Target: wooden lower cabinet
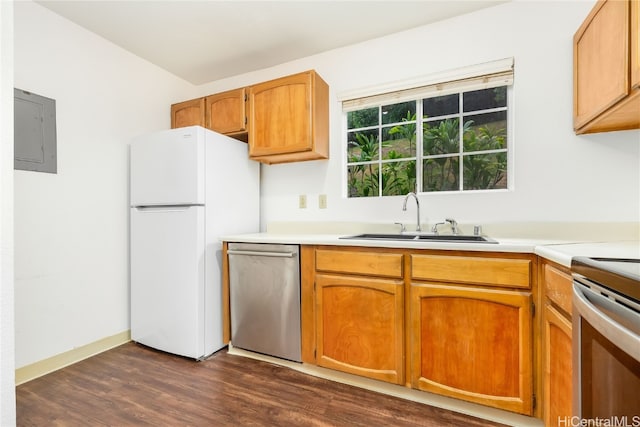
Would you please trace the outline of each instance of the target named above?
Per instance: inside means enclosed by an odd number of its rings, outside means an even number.
[[[546,305],[544,315],[544,418],[546,427],[559,425],[559,420],[569,420],[572,414],[572,331],[571,322],[552,306]]]
[[[570,270],[562,266],[545,262],[542,269],[544,312],[542,318],[542,362],[543,402],[544,420],[546,426],[559,426],[559,420],[568,420],[572,415],[572,364],[572,328],[571,317],[572,279]]]
[[[533,320],[533,303],[537,294],[538,261],[535,255],[358,247],[317,246],[303,248],[303,335],[305,362],[349,373],[410,387],[534,417],[534,394],[541,394],[540,383],[534,381],[534,333],[542,324]]]
[[[532,292],[426,283],[411,283],[410,300],[411,384],[413,388],[461,399],[532,416],[533,406],[532,317]]]
[[[404,342],[403,338],[404,312],[404,282],[399,280],[337,275],[318,274],[315,278],[316,290],[316,359],[319,366],[330,368],[371,378],[398,384],[404,383]]]

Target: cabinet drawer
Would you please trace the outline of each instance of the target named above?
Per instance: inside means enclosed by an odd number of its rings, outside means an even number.
[[[377,276],[399,278],[403,277],[403,254],[349,251],[323,250],[316,250],[316,270],[319,271],[341,273],[364,274],[368,276]]]
[[[572,277],[567,273],[550,265],[546,264],[544,268],[544,281],[545,295],[548,298],[568,314],[571,314],[572,309]]]
[[[505,286],[519,288],[530,288],[531,266],[531,261],[527,259],[511,259],[476,257],[426,255],[412,255],[412,278],[420,280],[430,280],[459,283]]]

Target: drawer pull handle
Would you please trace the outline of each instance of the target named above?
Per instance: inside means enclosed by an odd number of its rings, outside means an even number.
[[[291,252],[272,252],[250,251],[233,250],[229,250],[226,252],[230,255],[256,256],[273,257],[283,257],[290,258],[294,256],[295,254]]]

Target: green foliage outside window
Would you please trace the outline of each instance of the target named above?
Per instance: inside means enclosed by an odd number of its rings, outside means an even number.
[[[418,189],[417,184],[419,178],[422,192],[496,189],[507,188],[507,163],[506,86],[482,91],[464,93],[466,104],[463,115],[457,113],[458,94],[407,103],[364,109],[348,113],[348,197],[374,197],[392,195],[402,195]],[[423,116],[422,122],[416,119],[415,104],[422,101],[437,106],[439,100],[446,110],[442,114],[443,118]],[[417,131],[422,133],[421,152],[417,152]],[[421,163],[421,178],[417,177],[417,161]],[[476,105],[487,105],[484,111]]]

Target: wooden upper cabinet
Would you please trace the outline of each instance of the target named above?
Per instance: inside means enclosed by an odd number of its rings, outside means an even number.
[[[200,98],[178,103],[171,105],[171,128],[177,128],[197,125],[201,126],[205,126],[205,105],[204,98]]]
[[[640,0],[635,0],[631,2],[631,35],[630,39],[631,47],[631,88],[640,90]]]
[[[247,142],[248,121],[247,116],[247,88],[241,88],[174,104],[171,107],[171,127],[176,128],[197,125]]]
[[[220,133],[229,135],[247,132],[247,88],[241,88],[216,94],[205,97],[206,125],[207,128]]]
[[[329,112],[328,103],[328,86],[314,70],[297,74],[254,85],[249,88],[249,103],[250,107],[249,124],[251,131],[249,135],[249,154],[252,159],[268,164],[321,159],[328,159]]]
[[[171,105],[171,127],[175,128],[195,125],[199,125],[249,143],[249,154],[252,159],[268,164],[310,160],[327,159],[329,155],[329,87],[316,72],[312,70],[254,85],[248,88],[241,88]]]
[[[601,0],[594,7],[574,36],[574,131],[579,134],[640,128],[640,88],[638,84],[639,67],[638,52],[638,4],[640,0]]]

